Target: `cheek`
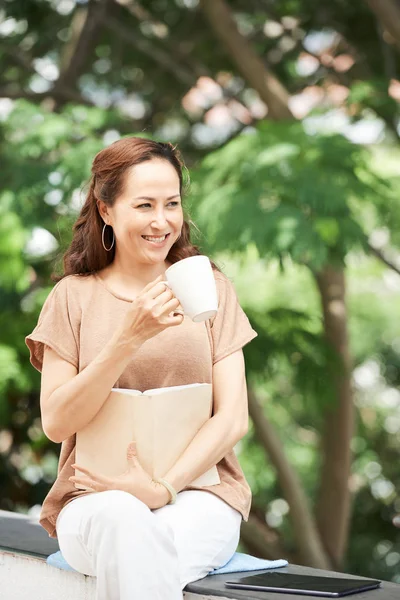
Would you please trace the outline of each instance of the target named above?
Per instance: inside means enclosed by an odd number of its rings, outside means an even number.
[[[173,222],[178,226],[182,227],[184,219],[183,211],[181,210],[182,211],[177,211],[176,215],[174,215]]]
[[[149,219],[144,216],[140,215],[135,215],[135,217],[129,216],[131,217],[127,217],[123,225],[124,230],[127,235],[140,233],[143,229],[147,227]]]

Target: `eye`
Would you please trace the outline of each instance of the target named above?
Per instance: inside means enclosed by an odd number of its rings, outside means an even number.
[[[142,208],[147,208],[152,206],[151,203],[144,203],[139,205],[135,208],[141,209]],[[181,202],[177,201],[172,201],[168,203],[168,206],[175,207],[179,206]]]

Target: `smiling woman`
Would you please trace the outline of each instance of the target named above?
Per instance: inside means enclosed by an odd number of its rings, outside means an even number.
[[[52,537],[57,537],[65,559],[77,571],[97,577],[97,600],[128,600],[136,598],[179,600],[186,585],[230,560],[238,544],[241,520],[249,517],[251,493],[233,449],[247,431],[248,414],[245,369],[242,347],[256,336],[238,302],[232,283],[214,266],[213,272],[218,294],[218,314],[198,324],[179,311],[179,301],[165,282],[167,267],[200,251],[191,243],[189,225],[183,210],[182,161],[173,145],[132,137],[114,143],[94,157],[91,184],[83,207],[74,227],[72,242],[64,257],[64,273],[46,299],[35,330],[26,338],[32,364],[42,373],[40,401],[43,430],[52,441],[62,443],[57,478],[43,503],[40,522]],[[127,449],[127,471],[113,478],[101,473],[86,473],[92,482],[91,490],[75,489],[76,433],[89,424],[105,404],[113,388],[143,391],[195,383],[212,384],[213,412],[169,471],[155,482],[138,461],[133,439]],[[196,485],[197,479],[211,468],[217,467],[220,483],[206,486]],[[111,434],[121,435],[124,423]]]

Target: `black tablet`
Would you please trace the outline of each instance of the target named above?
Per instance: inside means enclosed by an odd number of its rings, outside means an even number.
[[[228,588],[246,589],[260,591],[280,592],[290,594],[311,595],[323,597],[337,598],[376,588],[380,586],[380,580],[364,579],[350,579],[335,577],[330,577],[272,572],[243,577],[235,581],[228,581],[224,583]]]

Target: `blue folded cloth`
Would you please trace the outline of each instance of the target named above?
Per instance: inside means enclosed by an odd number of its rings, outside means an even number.
[[[275,560],[269,560],[261,559],[245,554],[236,552],[230,560],[223,566],[210,572],[209,575],[215,575],[236,572],[241,572],[248,571],[269,569],[281,567],[288,565],[288,561],[283,559]],[[60,551],[59,551],[47,557],[47,564],[63,570],[71,571],[75,571],[65,560]]]
[[[288,566],[288,561],[284,559],[272,560],[261,559],[247,554],[236,552],[230,560],[223,566],[210,572],[209,575],[216,575],[237,572],[243,572],[248,571],[270,569]]]
[[[60,550],[57,552],[52,554],[48,556],[46,561],[48,565],[64,570],[69,571],[75,571],[67,562],[64,558]]]

